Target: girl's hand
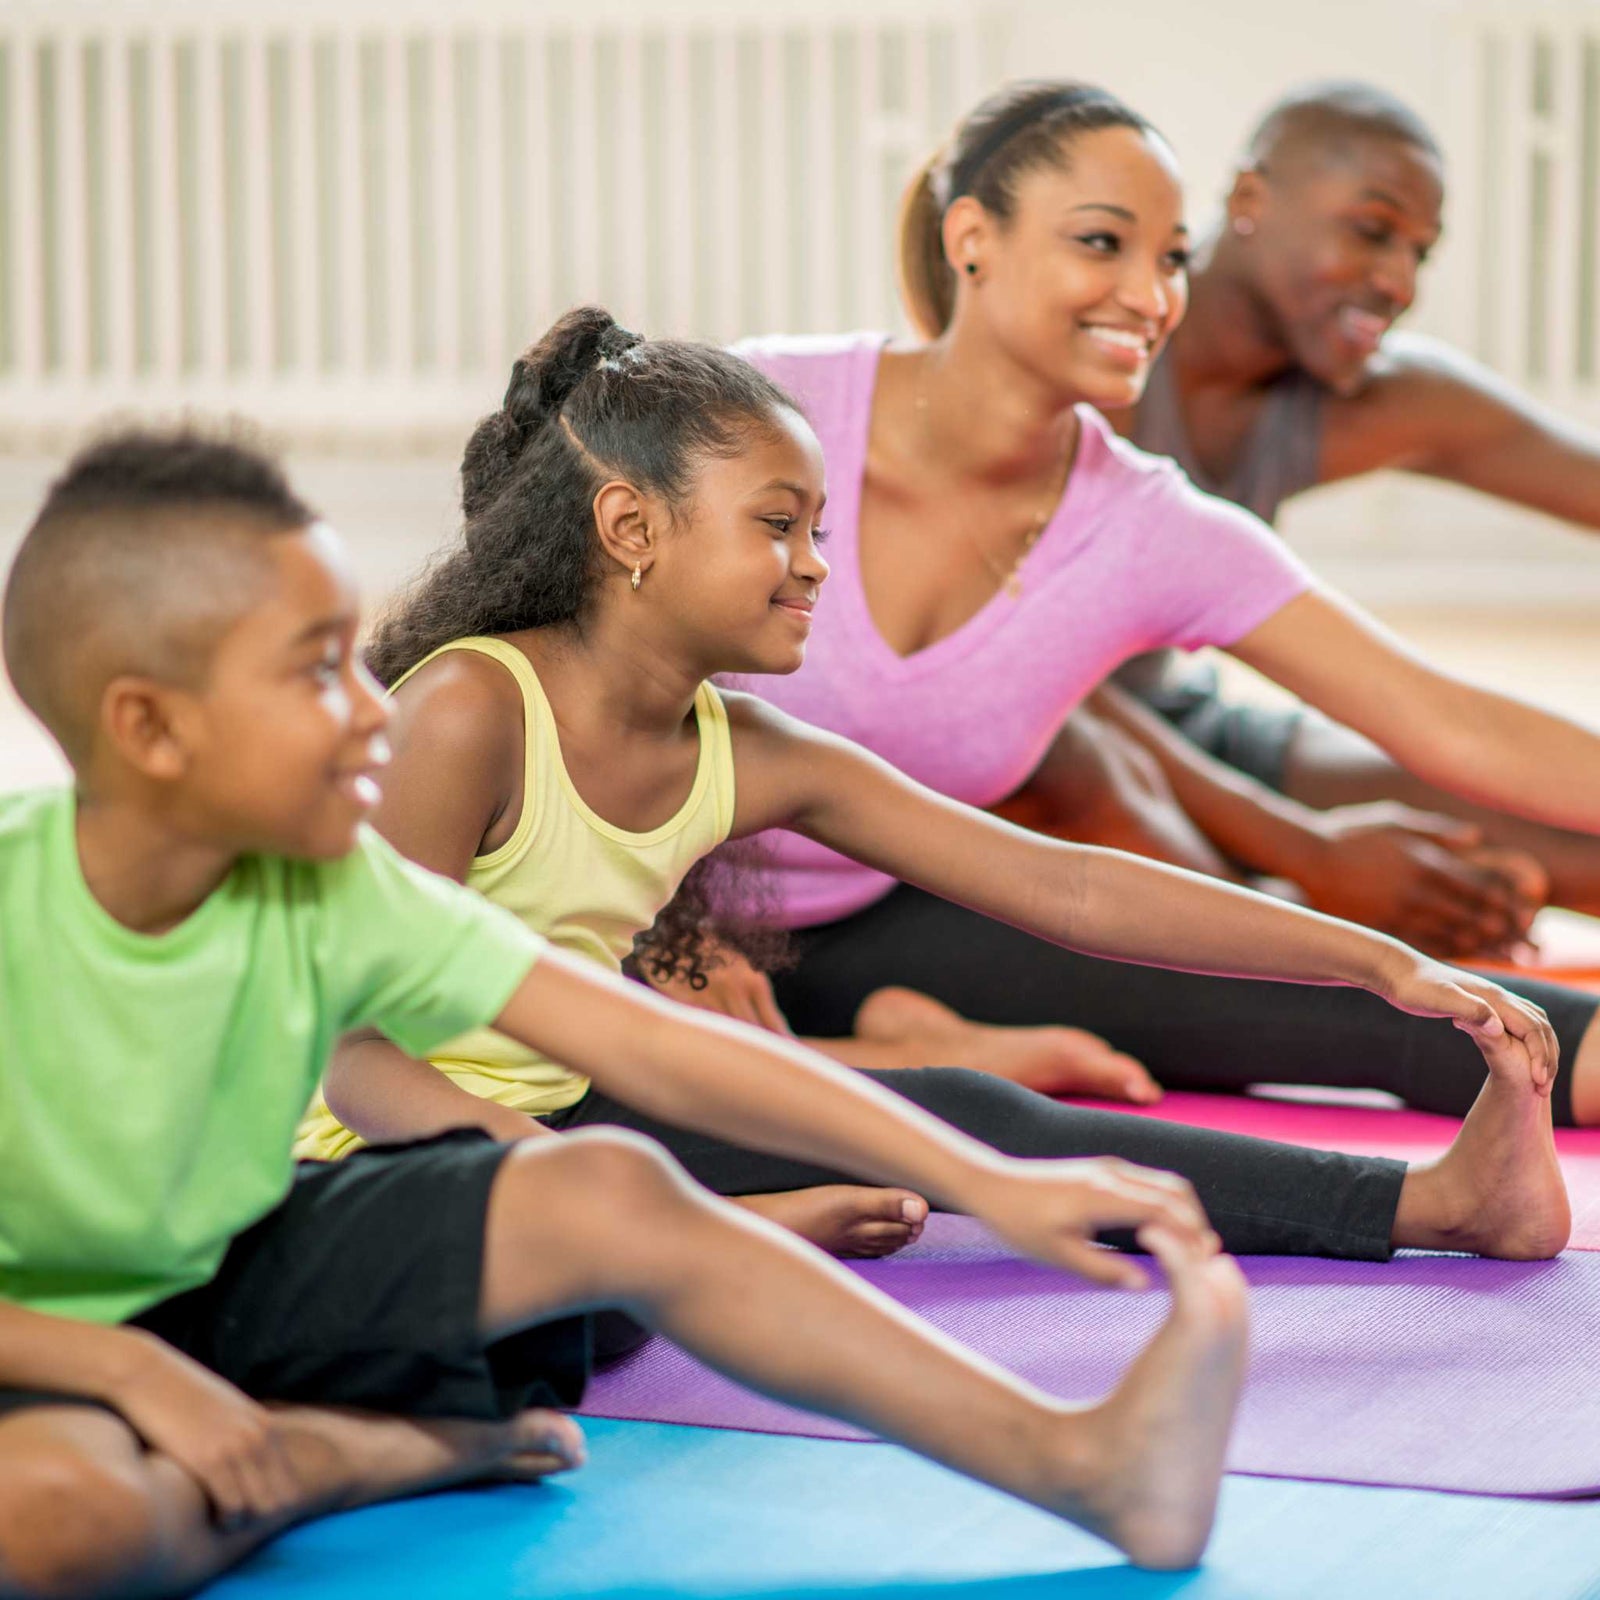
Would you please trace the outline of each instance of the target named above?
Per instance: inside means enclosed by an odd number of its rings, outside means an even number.
[[[682,977],[662,983],[646,978],[658,991],[686,1004],[730,1016],[776,1034],[793,1037],[792,1029],[776,1001],[770,980],[736,952],[724,949],[716,966],[707,971],[705,986],[696,990]]]
[[[215,1374],[151,1335],[148,1354],[111,1402],[151,1449],[170,1457],[196,1480],[210,1502],[217,1525],[225,1530],[285,1513],[305,1496],[283,1442],[273,1413]]]
[[[1199,1257],[1214,1255],[1221,1246],[1189,1182],[1175,1174],[1139,1166],[1111,1156],[1070,1160],[1004,1160],[985,1175],[975,1196],[965,1197],[965,1207],[1021,1253],[1103,1285],[1135,1290],[1149,1286],[1148,1274],[1129,1256],[1097,1246],[1093,1237],[1106,1230],[1131,1230],[1142,1244],[1145,1228],[1161,1230]]]
[[[1546,1013],[1536,1004],[1512,994],[1487,979],[1438,963],[1411,951],[1401,951],[1391,969],[1371,988],[1400,1010],[1420,1016],[1446,1017],[1474,1039],[1492,1072],[1527,1071],[1537,1093],[1549,1095],[1559,1063],[1559,1045]]]
[[[1469,824],[1390,802],[1336,808],[1320,815],[1315,824],[1316,848],[1298,875],[1313,908],[1378,929],[1419,948],[1452,960],[1500,952],[1523,938],[1543,899],[1529,899],[1527,884],[1498,869],[1492,858],[1475,860],[1471,852],[1479,842],[1479,830]]]

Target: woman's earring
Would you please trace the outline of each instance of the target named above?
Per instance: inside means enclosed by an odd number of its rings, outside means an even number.
[[[637,592],[641,588],[642,576],[642,565],[641,561],[636,561],[631,572],[630,581],[632,589]]]
[[[1232,221],[1232,228],[1236,235],[1247,238],[1255,232],[1255,223],[1250,217],[1241,215],[1236,217]]]

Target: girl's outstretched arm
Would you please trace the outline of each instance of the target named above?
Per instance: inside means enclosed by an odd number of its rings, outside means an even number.
[[[734,834],[785,827],[907,882],[1072,949],[1116,959],[1210,974],[1365,987],[1410,1013],[1448,1018],[1473,1036],[1487,1056],[1509,1051],[1525,1057],[1534,1082],[1547,1090],[1557,1066],[1557,1043],[1543,1012],[1485,980],[1434,962],[1387,936],[1176,868],[1113,851],[1044,838],[934,793],[858,746],[805,725],[747,696],[728,695],[739,787]]]
[[[1600,835],[1600,736],[1570,719],[1454,677],[1428,663],[1358,606],[1328,591],[1314,589],[1295,598],[1232,647],[1230,652],[1338,721],[1365,735],[1414,775],[1461,798],[1529,820]]]

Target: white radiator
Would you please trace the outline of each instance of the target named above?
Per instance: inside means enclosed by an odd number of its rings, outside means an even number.
[[[1468,264],[1458,263],[1449,334],[1497,369],[1563,408],[1600,421],[1600,2],[1501,1],[1463,5],[1454,20],[1452,169],[1446,226],[1467,242]]]
[[[568,304],[595,298],[641,329],[725,338],[750,330],[824,330],[895,323],[891,239],[894,198],[913,164],[992,80],[993,27],[971,0],[780,6],[542,6],[478,0],[268,4],[235,0],[12,0],[0,13],[0,448],[48,442],[111,410],[240,407],[305,441],[406,439],[459,425],[493,403],[512,355]]]

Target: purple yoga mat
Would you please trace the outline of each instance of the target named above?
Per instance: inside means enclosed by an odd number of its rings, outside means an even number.
[[[1547,1263],[1509,1263],[1408,1253],[1385,1265],[1278,1257],[1244,1260],[1252,1288],[1251,1370],[1229,1457],[1230,1470],[1249,1474],[1502,1495],[1566,1497],[1600,1493],[1600,1254],[1568,1254]],[[1090,1286],[1009,1255],[968,1218],[934,1217],[921,1244],[886,1262],[860,1265],[859,1273],[954,1337],[1056,1395],[1085,1401],[1106,1393],[1166,1312],[1163,1292],[1129,1295]],[[868,1435],[748,1393],[660,1339],[593,1379],[583,1410],[592,1415],[856,1440]]]

